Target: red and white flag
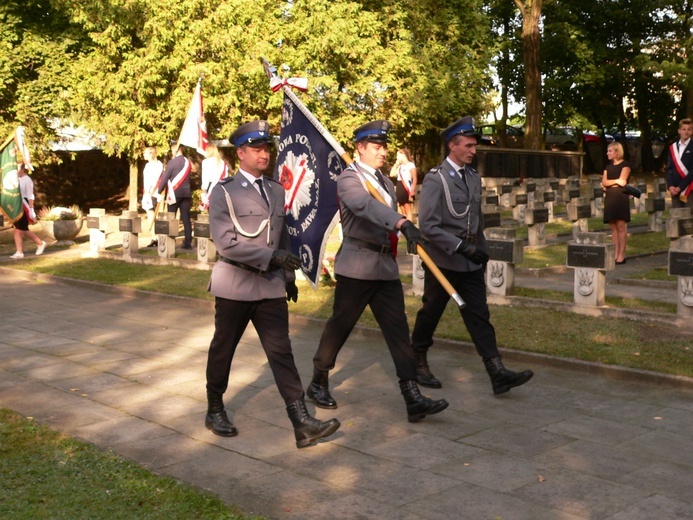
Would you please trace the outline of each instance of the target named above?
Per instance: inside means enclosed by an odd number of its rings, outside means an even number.
[[[178,140],[178,144],[187,146],[195,149],[205,157],[208,139],[201,92],[201,81],[198,81],[193,96],[189,109]]]

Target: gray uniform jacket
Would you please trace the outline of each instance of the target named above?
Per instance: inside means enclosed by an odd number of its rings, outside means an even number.
[[[221,256],[261,271],[272,269],[269,264],[273,251],[277,249],[290,250],[290,241],[285,222],[284,191],[280,184],[273,180],[265,177],[264,184],[270,204],[270,210],[255,187],[248,182],[241,173],[220,182],[212,189],[209,210],[210,230],[215,246]],[[265,299],[286,297],[285,280],[295,280],[295,272],[282,269],[271,270],[262,275],[219,260],[213,268],[208,290],[216,297],[240,301],[256,301]],[[235,222],[227,200],[231,201]],[[259,231],[265,221],[267,226]]]
[[[398,266],[392,254],[373,251],[349,242],[347,236],[379,246],[390,246],[390,233],[394,231],[396,223],[403,218],[396,210],[396,199],[393,183],[385,177],[385,182],[392,201],[390,208],[376,199],[366,190],[362,181],[362,176],[356,172],[354,165],[350,165],[340,175],[337,182],[341,221],[344,240],[336,256],[335,263],[335,274],[362,280],[393,280],[399,278]]]
[[[419,200],[419,222],[421,233],[430,243],[426,248],[431,258],[438,267],[455,271],[466,272],[478,270],[481,266],[473,263],[455,251],[461,240],[466,239],[467,234],[473,235],[477,245],[486,251],[486,243],[483,233],[483,219],[481,211],[481,178],[475,170],[467,166],[466,171],[467,185],[446,159],[439,167],[433,169],[425,175],[421,188]],[[449,189],[452,213],[448,204],[443,181]]]

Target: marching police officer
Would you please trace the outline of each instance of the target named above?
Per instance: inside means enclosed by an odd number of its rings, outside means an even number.
[[[235,350],[249,322],[255,327],[294,429],[298,449],[314,444],[321,438],[332,435],[340,426],[339,420],[320,421],[310,416],[305,405],[301,380],[294,362],[289,335],[287,300],[297,301],[298,295],[294,270],[300,267],[300,259],[290,252],[289,236],[285,223],[284,190],[277,182],[262,175],[270,165],[270,135],[267,121],[253,121],[240,126],[229,138],[236,147],[240,167],[235,175],[218,183],[211,192],[209,212],[211,234],[221,257],[213,268],[209,289],[215,297],[215,332],[210,345],[206,372],[208,405],[205,426],[218,436],[234,436],[238,433],[225,412],[222,396],[227,389],[231,365]]]
[[[488,260],[481,208],[481,177],[471,166],[480,134],[476,131],[474,119],[468,116],[456,121],[440,134],[450,150],[442,164],[428,173],[424,179],[419,196],[419,222],[422,234],[428,242],[427,253],[466,303],[466,307],[460,311],[465,324],[490,377],[494,394],[502,394],[529,381],[534,374],[529,370],[518,373],[506,369],[501,360],[487,302],[484,272]],[[427,352],[433,341],[433,335],[450,297],[432,273],[426,268],[424,282],[423,307],[418,311],[412,336],[412,343],[417,361],[417,380],[422,386],[439,388],[443,385],[432,373],[427,361]]]
[[[401,391],[404,397],[410,422],[418,421],[428,415],[443,411],[449,404],[446,400],[432,400],[421,395],[416,382],[416,369],[405,311],[403,290],[395,257],[393,234],[400,230],[407,239],[409,252],[415,252],[417,243],[423,243],[418,229],[397,212],[394,185],[380,170],[387,157],[388,132],[391,126],[388,121],[378,120],[360,126],[354,133],[359,159],[342,172],[337,181],[342,227],[344,238],[335,260],[336,284],[332,317],[327,322],[314,358],[314,377],[307,391],[308,397],[320,408],[337,408],[337,403],[329,393],[328,372],[335,367],[336,357],[368,304],[383,333],[395,365]],[[369,193],[369,188],[378,192],[385,205]]]

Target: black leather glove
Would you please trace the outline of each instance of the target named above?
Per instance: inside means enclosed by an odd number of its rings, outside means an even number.
[[[410,254],[417,254],[417,245],[425,246],[425,242],[419,230],[412,222],[406,220],[401,224],[400,230],[406,239],[407,241],[407,252]]]
[[[285,283],[287,299],[289,301],[297,302],[298,296],[298,288],[294,281],[289,281]]]
[[[290,270],[295,270],[301,267],[301,261],[299,257],[288,251],[284,250],[275,250],[272,254],[270,261],[270,265],[277,267],[284,268]]]
[[[489,261],[489,256],[484,250],[479,248],[474,244],[470,243],[466,241],[462,241],[455,252],[462,255],[473,263],[483,265]]]

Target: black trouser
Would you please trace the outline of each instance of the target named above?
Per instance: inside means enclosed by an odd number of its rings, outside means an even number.
[[[288,320],[288,308],[286,300],[282,298],[248,302],[231,300],[218,297],[215,300],[215,332],[210,345],[206,372],[207,382],[207,389],[221,395],[227,390],[232,360],[237,346],[249,322],[252,321],[264,349],[278,389],[287,405],[303,397],[303,390],[300,378],[294,362],[289,335]]]
[[[416,380],[416,369],[415,360],[409,337],[409,329],[406,317],[402,285],[399,280],[359,280],[338,275],[334,298],[333,312],[324,329],[314,359],[315,368],[321,370],[330,370],[334,368],[337,356],[367,305],[369,305],[381,329],[395,365],[397,375],[400,381]]]
[[[461,272],[441,269],[441,271],[466,303],[466,307],[460,311],[461,315],[479,355],[485,360],[499,355],[497,345],[495,331],[490,321],[490,314],[487,302],[484,269],[480,269],[472,272]],[[430,271],[426,268],[424,285],[423,304],[422,308],[418,311],[412,337],[412,344],[415,351],[425,352],[433,343],[433,335],[450,298],[450,296]]]
[[[175,214],[179,208],[180,210],[180,216],[184,229],[184,246],[191,246],[192,242],[192,229],[190,213],[191,205],[191,197],[177,199],[177,203],[168,205],[168,211]]]

